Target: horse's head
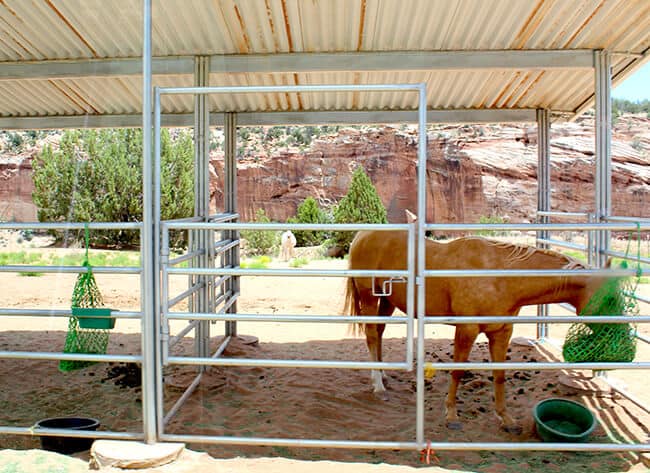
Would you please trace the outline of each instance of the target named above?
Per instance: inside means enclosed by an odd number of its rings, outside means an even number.
[[[576,312],[581,315],[621,315],[627,312],[627,298],[625,295],[624,287],[628,278],[604,276],[599,275],[588,279],[585,289],[576,304]],[[611,268],[611,260],[610,258],[604,268]]]

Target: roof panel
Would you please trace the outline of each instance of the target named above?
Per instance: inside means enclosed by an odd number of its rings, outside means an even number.
[[[650,3],[646,0],[484,0],[308,0],[153,0],[153,53],[156,57],[207,55],[344,52],[424,51],[577,50],[607,49],[637,56],[612,55],[612,68],[618,80],[639,66],[650,48]],[[432,108],[548,108],[558,111],[575,111],[593,99],[594,87],[593,72],[587,69],[503,69],[403,70],[381,71],[355,70],[352,62],[347,70],[327,72],[261,72],[251,67],[250,72],[214,73],[210,76],[211,85],[268,85],[412,83],[426,81],[428,106]],[[66,59],[138,58],[142,48],[142,0],[1,0],[0,5],[0,61],[19,65],[26,61]],[[25,83],[0,76],[0,116],[139,113],[142,82],[140,75],[112,75],[102,77],[35,78]],[[210,97],[210,104],[216,110],[263,111],[412,108],[417,104],[409,94],[356,92],[329,94],[284,94]],[[154,83],[169,86],[193,85],[192,71],[155,76]],[[165,111],[177,113],[192,111],[193,101],[189,97],[165,98]]]

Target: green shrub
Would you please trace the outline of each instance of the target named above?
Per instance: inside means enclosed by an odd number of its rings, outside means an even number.
[[[65,221],[88,222],[142,222],[142,131],[135,129],[106,129],[102,130],[75,130],[64,132],[57,151],[48,146],[33,160],[34,202],[38,208],[39,221],[46,222]],[[186,217],[193,215],[194,199],[193,166],[193,141],[190,133],[182,133],[172,142],[169,131],[161,130],[161,207],[163,220]],[[120,230],[92,230],[90,234],[91,244],[110,247],[122,247],[135,246],[139,243],[139,232]],[[72,240],[83,241],[83,230],[55,234],[58,240],[68,243]]]
[[[247,269],[267,269],[271,260],[270,256],[263,255],[250,259],[245,259],[240,262],[240,267]]]
[[[278,244],[279,237],[278,232],[274,231],[256,230],[243,230],[240,235],[248,242],[247,249],[248,253],[252,255],[265,255],[271,253]],[[256,217],[254,221],[257,223],[270,223],[270,219],[266,215],[264,209],[258,209],[256,213]]]
[[[503,217],[494,215],[492,216],[482,216],[478,219],[480,224],[503,224],[507,222]],[[507,236],[509,232],[501,230],[482,230],[475,232],[479,235],[484,236]]]
[[[289,266],[293,268],[299,268],[304,266],[308,264],[309,262],[308,258],[302,257],[298,257],[300,258],[294,258],[289,262]]]
[[[319,207],[318,203],[313,197],[309,196],[298,206],[296,216],[288,219],[287,223],[303,223],[322,224],[331,223],[332,220],[325,210]],[[293,232],[296,238],[297,246],[316,246],[322,244],[328,237],[328,233],[323,231],[303,230],[297,230]]]
[[[347,223],[387,223],[387,212],[377,193],[376,189],[362,167],[358,166],[354,171],[348,192],[335,208],[334,213],[334,222],[338,224]],[[337,232],[333,238],[333,243],[347,253],[354,234],[353,232]]]

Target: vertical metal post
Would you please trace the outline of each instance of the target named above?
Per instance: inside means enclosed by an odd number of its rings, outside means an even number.
[[[153,163],[153,191],[154,251],[154,308],[155,348],[156,355],[155,360],[156,364],[155,381],[156,411],[156,418],[158,437],[164,433],[163,410],[164,403],[163,396],[163,378],[162,369],[164,357],[164,351],[163,344],[168,343],[169,333],[166,316],[163,321],[161,303],[167,304],[167,295],[163,301],[158,293],[161,283],[160,276],[162,252],[160,242],[161,211],[161,98],[158,87],[154,87],[154,114],[153,137],[154,158]]]
[[[237,169],[236,156],[237,135],[236,114],[232,113],[226,113],[224,117],[224,135],[225,139],[224,148],[225,153],[224,162],[224,213],[237,213]],[[239,265],[239,245],[225,252],[224,259],[224,265],[234,267]],[[239,292],[239,287],[240,283],[239,276],[232,276],[225,284],[225,292],[233,294]],[[237,336],[237,326],[235,321],[227,321],[225,328],[225,336]],[[239,239],[239,231],[228,230],[222,238],[235,240]],[[228,313],[237,313],[237,303],[235,302],[225,311]]]
[[[551,209],[550,200],[551,182],[550,175],[550,131],[549,114],[547,109],[540,109],[536,110],[537,131],[538,161],[537,172],[538,189],[537,198],[537,211],[548,211]],[[548,337],[548,323],[537,323],[537,339],[543,339]],[[537,305],[537,316],[548,316],[548,305]],[[537,232],[537,238],[545,239],[549,238],[549,230],[542,230]],[[539,220],[540,223],[548,223],[550,218],[544,214]],[[547,244],[539,244],[538,242],[537,247],[548,248]]]
[[[601,223],[611,214],[611,66],[610,55],[608,51],[599,50],[594,52],[595,85],[595,199],[596,219]],[[610,231],[599,231],[596,240],[596,247],[597,257],[595,262],[597,267],[603,267],[607,260],[606,252],[610,245]]]
[[[604,223],[611,214],[611,184],[612,180],[611,161],[611,59],[608,51],[600,50],[594,52],[595,86],[595,196],[596,221]],[[610,231],[602,230],[597,232],[595,244],[595,263],[597,267],[605,267],[608,257],[606,253],[610,247]],[[593,371],[596,376],[607,377],[607,371]]]
[[[417,308],[418,326],[417,330],[416,397],[416,442],[424,446],[424,349],[425,287],[426,282],[424,277],[426,244],[425,237],[426,213],[426,182],[427,148],[426,110],[427,106],[426,97],[426,84],[420,84],[419,93],[418,124],[418,145],[417,200],[418,204],[417,239],[417,274],[416,278],[417,294]]]
[[[143,126],[143,210],[140,248],[142,264],[141,289],[141,310],[142,314],[141,329],[142,363],[142,412],[144,441],[149,444],[155,443],[157,439],[156,376],[157,370],[156,355],[157,351],[156,347],[158,337],[156,324],[155,303],[156,298],[155,273],[157,249],[154,244],[156,224],[152,217],[153,209],[152,194],[152,60],[151,49],[152,27],[152,0],[143,0],[143,50],[142,54],[143,68]]]
[[[206,223],[209,219],[209,98],[207,94],[195,94],[194,133],[195,155],[195,216],[201,217]],[[198,291],[196,310],[201,313],[206,313],[210,311],[211,303],[212,276],[201,275],[197,278],[202,288]],[[194,237],[201,254],[198,258],[198,266],[204,268],[210,267],[209,255],[212,244],[209,230],[197,230]],[[195,339],[197,357],[209,357],[210,321],[202,321],[198,324]],[[194,87],[204,87],[209,85],[209,56],[198,56],[195,58]],[[199,371],[205,371],[205,366],[201,365]]]

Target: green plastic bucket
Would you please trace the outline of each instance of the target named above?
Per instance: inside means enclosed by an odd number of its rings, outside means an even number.
[[[585,442],[596,427],[596,419],[592,412],[585,406],[577,402],[565,399],[557,398],[549,398],[536,404],[533,410],[537,431],[542,440],[546,442],[567,442],[574,443]]]
[[[113,329],[115,325],[115,319],[111,317],[111,313],[113,310],[109,308],[72,308],[72,315],[78,318],[80,328],[89,329]]]

